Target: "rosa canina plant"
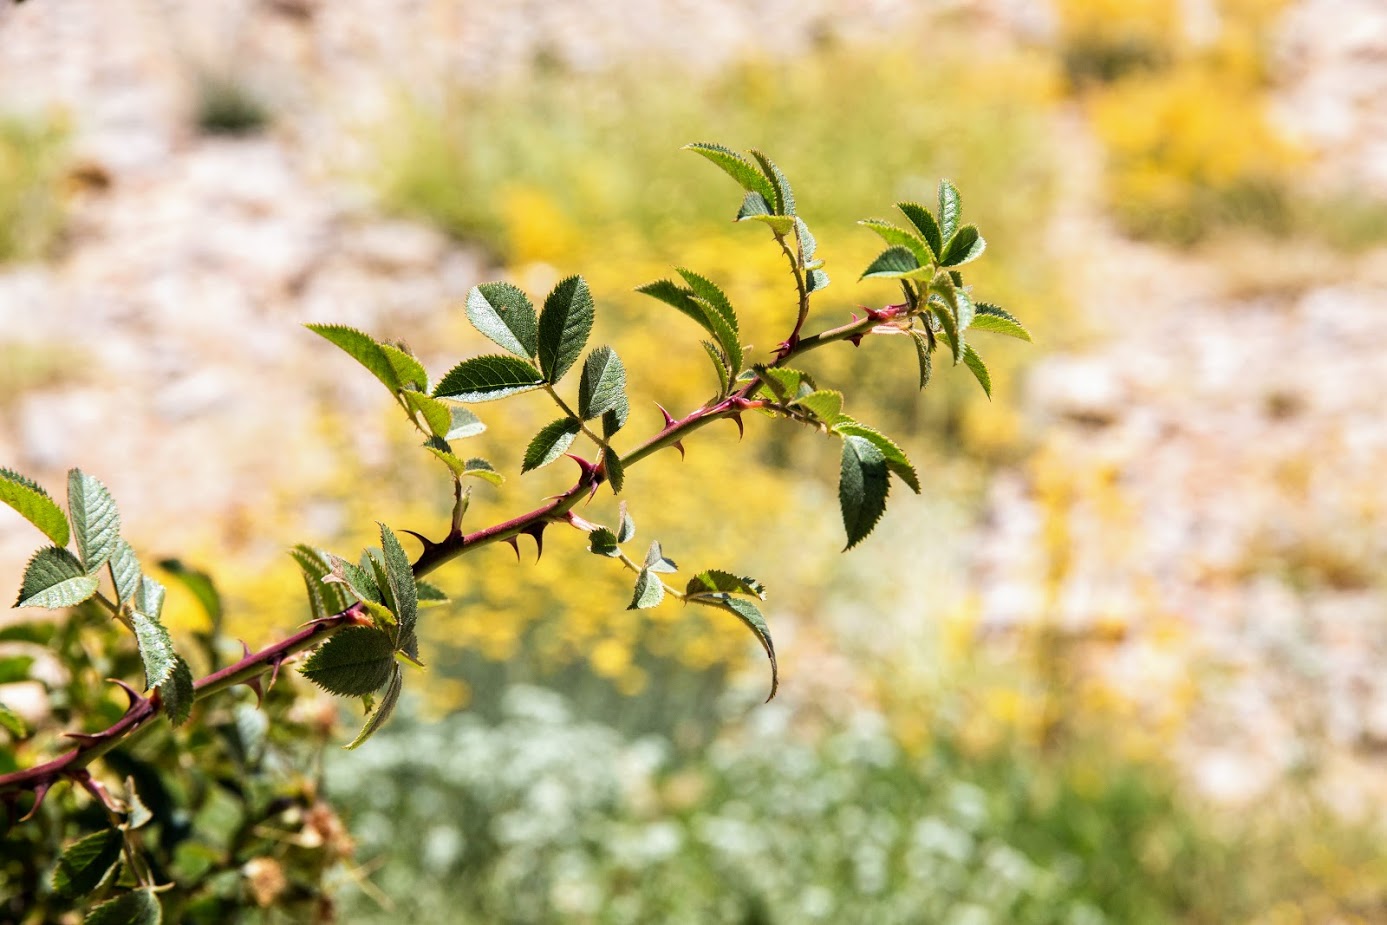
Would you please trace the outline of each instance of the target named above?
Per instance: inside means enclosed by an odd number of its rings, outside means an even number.
[[[624,447],[631,409],[623,363],[612,346],[589,347],[596,307],[582,276],[569,276],[552,288],[537,311],[528,294],[507,282],[483,283],[468,293],[466,316],[499,350],[463,360],[436,381],[405,347],[338,324],[307,325],[378,378],[447,475],[453,503],[450,523],[416,532],[379,524],[380,544],[352,560],[303,544],[290,551],[304,574],[311,620],[263,650],[229,658],[219,634],[220,605],[210,578],[171,559],[161,569],[188,588],[212,619],[187,652],[175,644],[161,617],[165,588],[123,538],[117,504],[98,478],[76,469],[69,473],[66,512],[38,483],[9,470],[0,471],[0,498],[48,537],[23,574],[16,606],[66,610],[72,618],[11,627],[4,638],[51,649],[70,675],[65,685],[52,685],[53,717],[95,731],[67,733],[72,747],[23,768],[13,758],[41,739],[17,712],[0,704],[13,770],[0,776],[8,830],[3,881],[11,895],[2,914],[34,922],[84,913],[88,923],[218,921],[246,906],[281,909],[301,920],[331,918],[324,873],[351,853],[350,840],[317,790],[312,758],[333,723],[303,708],[305,687],[285,667],[325,692],[363,702],[366,722],[348,748],[359,747],[387,722],[420,661],[418,628],[423,610],[445,598],[425,577],[483,546],[530,537],[540,549],[549,526],[574,528],[594,555],[634,574],[629,610],[653,608],[668,599],[721,611],[747,627],[768,656],[770,697],[780,684],[771,632],[759,606],[766,588],[741,572],[711,566],[683,578],[658,540],[635,547],[636,526],[626,500],[614,524],[589,522],[579,511],[600,489],[622,494],[626,471],[660,450],[679,450],[700,428],[755,412],[841,440],[839,499],[847,549],[862,543],[885,512],[892,477],[919,493],[920,476],[896,442],[846,413],[846,397],[795,366],[801,357],[825,346],[897,335],[912,342],[923,389],[939,356],[965,366],[990,393],[989,372],[972,345],[972,331],[1030,337],[1007,311],[974,299],[959,269],[982,255],[986,242],[975,226],[961,222],[961,197],[949,181],[940,182],[937,209],[899,202],[903,222],[863,221],[888,245],[861,277],[898,281],[901,302],[857,311],[846,322],[809,332],[811,305],[830,281],[785,175],[766,155],[701,143],[688,145],[736,181],[745,192],[735,220],[764,225],[785,257],[793,287],[793,320],[785,337],[765,358],[750,358],[740,338],[737,311],[716,283],[688,267],[637,289],[701,328],[713,380],[708,400],[679,417],[664,410],[661,429]],[[570,458],[578,471],[572,486],[525,513],[481,527],[467,524],[472,484],[502,484],[502,473],[461,448],[486,430],[469,406],[527,392],[547,393],[557,412],[523,450],[522,474]],[[7,674],[23,676],[34,658],[8,659]],[[232,687],[253,690],[255,699],[213,698]],[[125,707],[112,716],[110,684],[123,690]],[[401,534],[420,548],[411,556]]]

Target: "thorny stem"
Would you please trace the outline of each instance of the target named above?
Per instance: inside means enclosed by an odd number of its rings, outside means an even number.
[[[786,342],[792,349],[797,342],[800,332],[808,316],[809,306],[809,294],[802,266],[797,256],[789,247],[784,236],[777,234],[776,238],[788,260],[796,283],[798,295],[798,311],[796,323],[789,338]],[[798,227],[795,233],[795,238],[798,246],[800,241]]]

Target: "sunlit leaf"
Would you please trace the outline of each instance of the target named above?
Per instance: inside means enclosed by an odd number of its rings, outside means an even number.
[[[99,586],[98,578],[87,574],[78,560],[64,548],[44,547],[36,552],[27,564],[15,607],[38,607],[57,609],[74,606],[94,596]]]
[[[72,526],[83,566],[88,573],[96,572],[115,551],[119,538],[120,518],[114,501],[106,487],[98,480],[76,468],[69,471],[68,502]]]
[[[335,633],[313,652],[301,669],[301,673],[311,681],[330,693],[345,696],[361,696],[379,691],[389,680],[396,663],[394,654],[395,646],[390,636],[380,629],[364,626],[350,626]]]
[[[848,540],[847,549],[854,547],[871,532],[884,512],[889,491],[888,468],[883,454],[872,441],[862,436],[851,435],[844,438],[841,461],[839,492],[840,507]]]
[[[361,331],[344,325],[312,323],[304,325],[337,346],[355,359],[378,379],[392,392],[399,392],[402,387],[396,368],[379,343],[375,339]]]
[[[344,748],[351,750],[358,747],[383,726],[394,712],[402,690],[403,679],[399,664],[392,662],[392,670],[384,693],[356,738]]]
[[[746,190],[761,195],[768,204],[775,200],[775,194],[771,181],[740,155],[725,147],[710,143],[691,143],[683,147],[703,156],[715,164],[731,177]]]
[[[161,686],[175,671],[177,658],[170,635],[163,624],[135,610],[130,616],[145,674],[146,690]]]
[[[70,539],[68,520],[56,502],[36,483],[24,476],[8,469],[0,468],[0,502],[10,506],[50,538],[56,546],[65,547]]]
[[[97,906],[83,919],[83,925],[162,925],[162,909],[158,898],[152,889],[139,889]]]
[[[537,321],[533,305],[523,291],[513,285],[503,282],[488,282],[475,287],[470,291],[467,300],[467,316],[479,332],[507,351],[525,359],[534,359],[538,349]]]
[[[556,384],[581,355],[593,325],[595,313],[593,301],[586,282],[579,276],[573,276],[560,281],[546,298],[538,323],[538,359],[545,381]]]
[[[665,591],[662,581],[648,568],[643,568],[639,573],[635,586],[632,600],[627,609],[631,610],[652,608],[658,605],[664,598]]]
[[[522,473],[531,471],[547,465],[557,459],[569,448],[580,429],[579,422],[570,417],[565,417],[551,422],[541,429],[530,442],[525,452],[522,467]]]
[[[514,357],[499,355],[483,355],[463,361],[448,372],[435,388],[434,397],[466,402],[489,401],[532,390],[544,384],[544,376],[528,361]]]

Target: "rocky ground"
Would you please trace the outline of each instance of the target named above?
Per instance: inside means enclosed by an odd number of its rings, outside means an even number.
[[[329,318],[380,330],[398,324],[426,337],[441,306],[455,303],[485,270],[477,256],[421,226],[382,217],[353,177],[349,125],[368,122],[394,85],[423,85],[438,72],[497,81],[546,59],[585,69],[631,60],[712,68],[752,49],[794,54],[851,12],[855,30],[875,35],[911,13],[906,0],[828,0],[762,3],[619,0],[610,3],[238,0],[190,8],[156,0],[35,0],[13,8],[0,0],[0,110],[70,112],[82,184],[61,254],[51,263],[0,267],[0,345],[68,358],[37,390],[0,397],[0,460],[56,485],[68,464],[107,474],[137,539],[176,524],[169,538],[254,543],[244,523],[277,485],[309,484],[324,461],[306,407],[282,399],[307,387],[345,407],[366,404],[371,383],[310,373],[312,344],[294,323]],[[1082,307],[1098,335],[1083,354],[1047,355],[1030,370],[1029,412],[1044,434],[1038,461],[998,478],[979,535],[976,575],[988,621],[1006,623],[1048,610],[1079,630],[1102,621],[1128,627],[1104,658],[1105,671],[1149,697],[1163,697],[1196,671],[1218,679],[1194,708],[1189,765],[1211,792],[1243,797],[1312,753],[1370,783],[1387,740],[1387,602],[1378,571],[1386,553],[1387,435],[1377,400],[1387,387],[1387,256],[1295,252],[1255,242],[1189,255],[1124,240],[1104,224],[1091,182],[1100,168],[1076,124],[1075,148],[1056,241],[1085,242],[1088,280]],[[1387,193],[1387,12],[1376,0],[1299,0],[1286,18],[1280,112],[1286,126],[1320,149],[1322,174]],[[259,85],[289,117],[269,135],[241,141],[205,137],[190,128],[197,82],[249,60]],[[977,17],[996,33],[1031,40],[1047,28],[1030,3],[939,4],[940,11]],[[0,574],[16,575],[32,544],[27,532],[0,533]],[[1186,640],[1175,652],[1138,622],[1156,613],[1180,628]],[[1044,537],[1059,516],[1072,544],[1061,569]]]

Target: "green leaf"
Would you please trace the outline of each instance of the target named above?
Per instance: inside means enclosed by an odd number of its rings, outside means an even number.
[[[222,603],[213,581],[206,572],[190,568],[177,559],[165,559],[158,562],[159,566],[177,580],[192,594],[208,617],[214,627],[221,624],[223,613]],[[148,610],[143,610],[147,615],[152,613]]]
[[[196,697],[195,684],[191,669],[185,660],[180,656],[175,655],[175,664],[170,676],[158,687],[165,712],[173,726],[180,726],[189,718]]]
[[[298,544],[290,550],[290,554],[302,571],[314,619],[321,619],[343,612],[349,605],[345,590],[340,584],[324,581],[332,572],[332,567],[325,552],[303,544]]]
[[[117,593],[117,598],[120,603],[133,600],[137,595],[141,586],[141,571],[139,562],[133,549],[123,538],[118,538],[116,548],[108,563],[113,583]]]
[[[490,401],[538,388],[544,384],[544,375],[526,360],[500,355],[482,355],[461,362],[448,372],[435,388],[434,397],[466,402]]]
[[[135,599],[135,609],[157,620],[161,619],[166,592],[165,588],[161,583],[147,575],[141,577],[140,587]],[[215,588],[211,591],[215,596]]]
[[[448,432],[442,436],[446,440],[459,439],[478,435],[486,430],[486,425],[471,411],[462,405],[453,405],[451,409],[452,419]]]
[[[602,427],[604,440],[608,440],[623,428],[629,418],[629,403],[623,390],[616,406],[602,413]]]
[[[127,804],[126,819],[127,832],[137,830],[153,821],[154,815],[141,798],[137,790],[133,776],[127,776],[125,780],[125,800]]]
[[[394,365],[380,344],[373,338],[361,331],[344,325],[310,323],[305,326],[337,346],[355,359],[378,379],[393,393],[398,393],[402,388],[399,376]]]
[[[620,553],[617,536],[607,527],[598,527],[589,532],[589,551],[597,555],[614,558],[619,557]]]
[[[708,159],[730,176],[748,192],[761,195],[767,203],[772,202],[776,196],[771,182],[764,176],[749,162],[733,151],[720,145],[709,143],[692,143],[684,146]]]
[[[489,462],[479,457],[470,457],[465,462],[461,476],[478,478],[495,486],[499,486],[504,483],[504,478]]]
[[[743,349],[737,332],[716,309],[700,298],[694,296],[693,301],[703,312],[705,319],[705,326],[714,336],[726,356],[730,373],[734,374],[741,369],[743,361]]]
[[[866,439],[873,444],[883,457],[889,470],[897,475],[917,494],[921,491],[918,474],[902,449],[889,438],[872,428],[854,421],[843,421],[833,428],[835,432],[845,437],[854,436]]]
[[[579,422],[570,417],[565,417],[549,423],[531,440],[525,452],[522,467],[522,473],[531,471],[547,465],[557,459],[569,448],[580,429]]]
[[[381,605],[384,600],[371,571],[338,556],[328,554],[327,558],[331,566],[331,577],[333,583],[345,585],[360,602]]]
[[[619,357],[610,346],[602,346],[591,351],[584,365],[580,380],[578,406],[582,420],[590,420],[618,408],[626,402],[625,394],[626,378],[624,367]]]
[[[971,370],[987,396],[991,399],[991,384],[990,373],[982,360],[970,345],[965,345],[963,359],[964,364]]]
[[[60,895],[73,900],[97,890],[120,858],[123,844],[123,835],[119,829],[110,828],[83,837],[66,848],[60,855],[52,875],[52,887]]]
[[[594,321],[594,304],[586,282],[579,276],[572,276],[560,281],[547,297],[538,322],[538,360],[546,382],[556,384],[580,356],[586,343]]]
[[[163,624],[138,611],[134,611],[130,616],[145,674],[146,690],[159,687],[174,673],[177,658],[171,638]]]
[[[997,306],[987,303],[976,303],[972,327],[976,330],[982,330],[1006,335],[1029,342],[1033,340],[1030,333],[1014,316]]]
[[[734,220],[739,222],[757,216],[772,214],[770,203],[767,198],[758,192],[748,192],[745,196],[737,214]]]
[[[909,248],[895,246],[883,251],[868,267],[860,278],[901,278],[922,268]]]
[[[381,343],[380,348],[390,364],[403,390],[416,390],[420,392],[427,392],[429,384],[427,373],[423,366],[412,354],[401,348],[391,344]]]
[[[452,407],[437,399],[416,391],[404,391],[403,397],[408,407],[420,415],[433,435],[446,439],[452,430],[454,419]]]
[[[909,332],[916,347],[919,370],[919,388],[924,389],[929,383],[932,373],[931,347],[928,338],[925,333],[917,329],[911,329]]]
[[[414,635],[417,621],[418,603],[417,589],[410,561],[393,531],[383,523],[379,523],[386,575],[394,602],[400,628],[398,646],[404,646],[407,640]]]
[[[70,539],[68,520],[58,505],[36,482],[8,469],[0,468],[0,501],[10,506],[51,539],[56,546],[65,547]]]
[[[939,203],[938,214],[941,237],[946,241],[954,235],[961,211],[961,199],[957,190],[949,179],[941,179],[938,190],[938,199]]]
[[[839,500],[848,541],[846,548],[851,549],[870,533],[884,512],[889,489],[887,465],[883,454],[871,440],[861,436],[849,435],[844,438],[841,462]]]
[[[647,295],[673,307],[706,329],[708,328],[704,310],[694,301],[692,292],[669,280],[658,280],[636,288],[636,292]]]
[[[773,203],[775,214],[793,217],[796,213],[796,204],[789,182],[777,166],[764,153],[752,148],[749,152],[760,166],[762,171],[772,185],[773,197],[769,200]]]
[[[868,227],[875,232],[890,246],[907,248],[915,258],[918,266],[928,266],[936,259],[928,244],[916,234],[905,230],[889,222],[878,219],[859,220],[858,224]]]
[[[807,373],[784,367],[770,367],[757,365],[754,369],[764,388],[780,402],[790,402],[814,390],[813,380]]]
[[[650,545],[644,564],[645,569],[655,573],[672,573],[677,571],[677,564],[664,556],[659,542],[655,541]]]
[[[685,280],[692,294],[719,314],[733,332],[739,332],[738,319],[734,309],[724,292],[715,284],[706,278],[680,266],[677,271]]]
[[[0,657],[0,685],[9,684],[30,679],[30,670],[35,660],[32,655],[9,655]]]
[[[74,606],[94,596],[99,586],[99,579],[86,574],[78,560],[64,548],[44,547],[36,552],[27,564],[19,594],[15,606],[57,609]]]
[[[362,626],[350,626],[335,633],[313,652],[300,671],[312,682],[330,693],[345,696],[363,696],[380,690],[389,680],[396,665],[394,642],[387,633],[377,628]]]
[[[976,312],[975,307],[966,289],[957,286],[954,291],[958,328],[961,335],[973,324]]]
[[[819,291],[827,287],[831,281],[827,273],[820,269],[814,269],[807,274],[806,281],[806,291],[810,293]]]
[[[628,513],[628,509],[627,502],[624,501],[619,504],[619,524],[616,534],[616,541],[620,543],[629,542],[636,534],[636,528],[633,520]]]
[[[89,573],[95,573],[115,551],[119,538],[120,518],[114,501],[106,487],[98,480],[76,468],[69,471],[68,500],[71,522],[84,568]]]
[[[842,392],[831,390],[819,390],[799,397],[792,402],[793,406],[801,407],[809,411],[819,420],[831,426],[842,416],[843,398]]]
[[[614,494],[619,494],[624,486],[624,468],[618,455],[609,450],[603,454],[603,465],[606,477],[610,483]]]
[[[801,218],[796,218],[794,227],[798,246],[798,258],[800,266],[805,269],[812,269],[822,266],[825,262],[816,258],[817,248],[817,241],[805,222]]]
[[[9,731],[12,736],[17,739],[25,738],[28,733],[27,727],[22,718],[5,705],[0,702],[0,726]]]
[[[691,598],[696,603],[717,607],[731,613],[752,631],[768,656],[772,673],[771,686],[768,701],[774,697],[778,689],[778,666],[773,643],[768,627],[759,609],[751,602],[743,598],[733,597],[725,592],[714,595]]]
[[[757,221],[770,227],[775,234],[783,236],[791,232],[794,227],[794,217],[772,214],[752,214],[747,216],[745,220]]]
[[[727,394],[731,385],[731,379],[727,368],[728,362],[725,356],[717,345],[710,341],[700,341],[712,361],[719,381],[719,389],[718,396],[721,397]]]
[[[439,588],[427,582],[417,581],[416,584],[419,606],[424,607],[448,602],[450,598]]]
[[[931,283],[931,292],[939,295],[932,296],[929,305],[935,317],[939,320],[944,338],[949,345],[956,365],[962,358],[960,346],[962,340],[957,327],[957,291],[950,280],[941,275]]]
[[[402,673],[398,664],[392,662],[392,671],[384,693],[357,737],[344,748],[349,750],[357,748],[384,725],[393,713],[401,694],[403,682]]]
[[[461,477],[466,468],[465,462],[453,453],[451,446],[445,441],[434,436],[424,443],[423,447],[435,457],[446,465],[455,477]]]
[[[632,600],[627,609],[632,610],[653,608],[663,601],[665,590],[663,584],[659,578],[648,568],[642,568],[639,573],[635,586]]]
[[[749,594],[761,599],[765,599],[765,588],[760,582],[750,577],[736,575],[726,571],[713,569],[701,572],[690,579],[685,591],[689,596],[712,594],[735,593]]]
[[[921,205],[913,202],[899,202],[897,207],[920,233],[936,261],[943,250],[943,243],[944,237],[934,216],[928,209]],[[924,264],[933,261],[920,261]]]
[[[466,309],[468,318],[477,330],[505,350],[525,359],[535,358],[538,348],[537,321],[533,305],[523,291],[513,285],[503,282],[489,282],[475,287],[469,292]]]
[[[97,906],[83,919],[83,925],[162,925],[162,909],[155,893],[150,889],[139,889]]]
[[[986,242],[973,224],[966,224],[956,230],[946,246],[940,262],[945,266],[959,266],[975,260],[982,255],[986,248]]]

